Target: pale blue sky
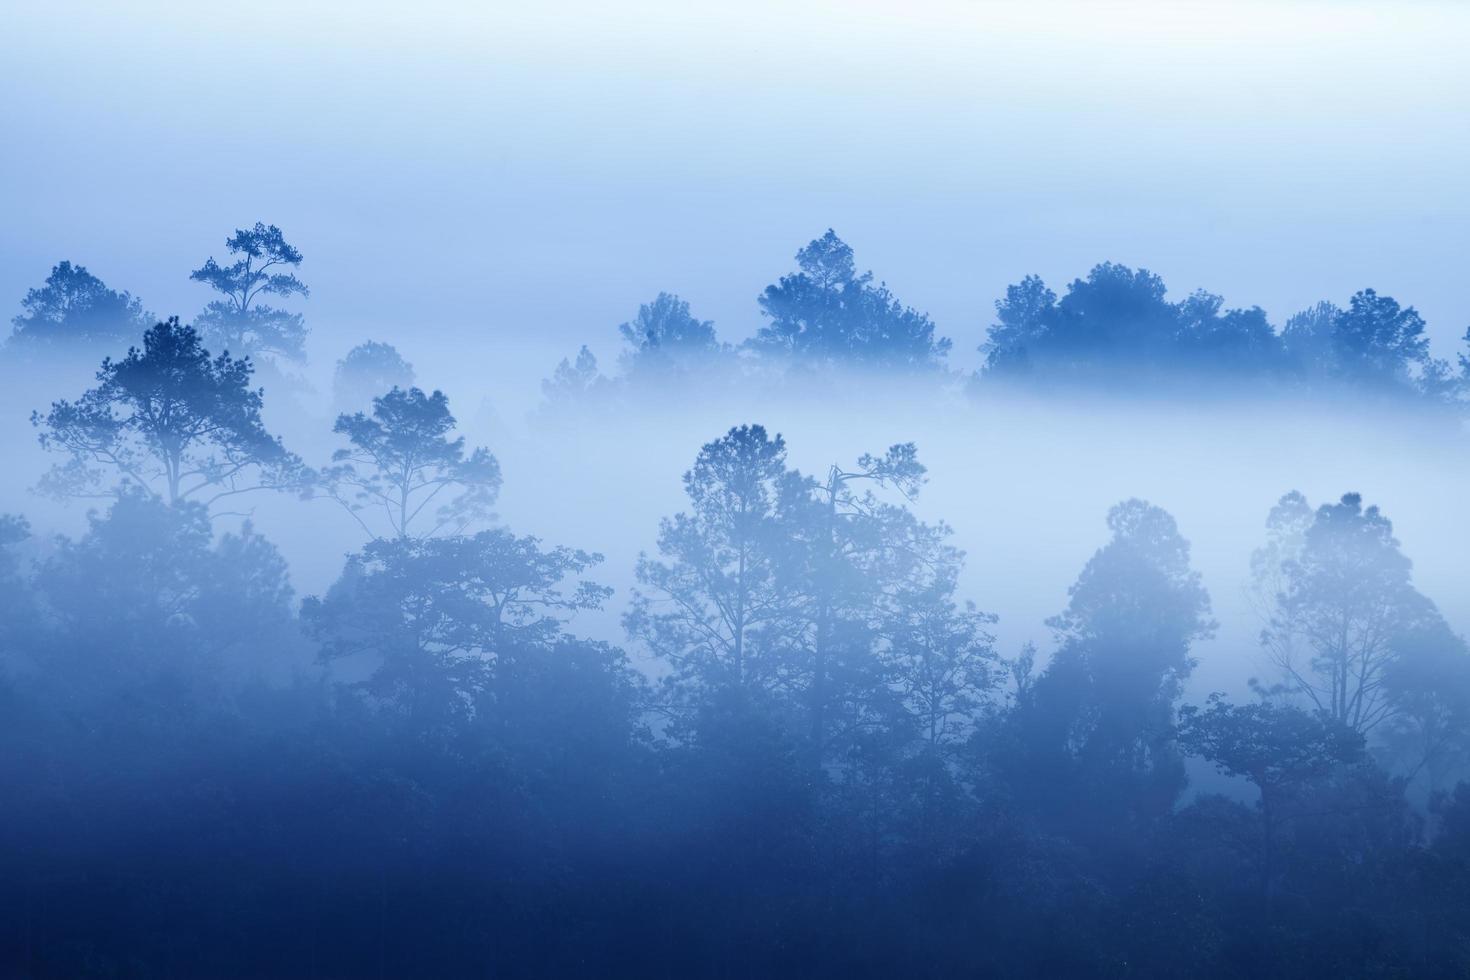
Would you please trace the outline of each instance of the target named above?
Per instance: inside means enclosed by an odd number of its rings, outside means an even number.
[[[239,223],[277,222],[305,253],[314,356],[325,364],[364,336],[396,340],[424,366],[483,356],[504,388],[529,395],[555,359],[585,340],[611,362],[618,324],[661,288],[680,293],[733,340],[754,329],[758,289],[788,268],[794,249],[832,225],[904,300],[932,313],[967,366],[1004,284],[1036,271],[1058,286],[1104,258],[1151,267],[1180,295],[1202,285],[1238,304],[1261,303],[1278,322],[1295,309],[1372,285],[1422,309],[1441,355],[1451,354],[1470,317],[1467,151],[1470,147],[1470,5],[1422,3],[916,3],[352,4],[38,3],[10,0],[0,38],[0,302],[8,316],[57,259],[72,258],[161,313],[193,314],[207,298],[186,276]]]

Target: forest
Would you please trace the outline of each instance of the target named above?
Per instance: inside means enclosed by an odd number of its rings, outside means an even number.
[[[1436,356],[1416,308],[1366,286],[1279,322],[1200,289],[1178,298],[1150,271],[1104,261],[1059,288],[1031,275],[1007,287],[972,337],[952,338],[863,267],[832,229],[798,249],[787,273],[754,294],[758,326],[742,341],[724,340],[685,298],[664,292],[551,368],[537,405],[478,410],[474,364],[453,378],[420,377],[395,338],[366,339],[326,365],[308,359],[309,265],[277,225],[238,227],[186,278],[207,302],[192,316],[159,311],[67,260],[21,298],[0,357],[7,470],[0,548],[0,975],[19,977],[1463,977],[1470,973],[1470,651],[1457,628],[1463,595],[1430,593],[1426,581],[1463,583],[1463,554],[1433,558],[1423,581],[1393,519],[1464,521],[1461,483],[1443,512],[1400,516],[1354,481],[1323,491],[1305,463],[1313,439],[1367,483],[1397,467],[1351,426],[1372,426],[1406,454],[1467,456],[1470,352]],[[1220,484],[1254,529],[1225,577],[1201,574],[1190,525],[1147,473],[1177,465],[1152,429],[1139,430],[1139,469],[1123,453],[1069,479],[1041,479],[1031,461],[962,448],[973,434],[1039,417],[1038,455],[1095,437],[1057,422],[1126,406],[1178,424],[1206,447],[1256,405],[1279,427],[1311,411],[1332,421],[1263,469],[1260,482]],[[1017,539],[1044,553],[1048,525],[1079,554],[1061,588],[1044,587]],[[1046,508],[1129,479],[1144,485],[1073,521]],[[1029,527],[998,528],[997,484],[1039,499]],[[1046,610],[1035,622],[996,600],[1016,593]],[[950,366],[956,349],[978,351],[978,371]],[[1196,525],[1211,501],[1180,501]]]

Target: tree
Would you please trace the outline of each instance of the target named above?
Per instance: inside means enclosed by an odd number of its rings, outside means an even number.
[[[191,499],[209,506],[224,498],[257,489],[295,487],[301,478],[300,464],[263,425],[260,414],[264,391],[250,387],[253,368],[248,358],[235,359],[225,352],[212,359],[194,330],[172,318],[153,327],[144,334],[142,351],[132,347],[121,361],[106,358],[96,376],[98,384],[75,401],[56,401],[46,415],[32,413],[42,447],[70,457],[43,477],[41,489],[58,496],[113,496],[137,488],[174,504]],[[118,486],[103,485],[109,471],[122,478]]]
[[[61,538],[36,575],[36,586],[60,635],[47,646],[48,670],[77,670],[94,676],[87,684],[101,691],[162,675],[218,683],[224,653],[247,652],[249,659],[237,667],[245,675],[264,667],[266,656],[289,648],[294,628],[288,570],[278,551],[246,522],[240,532],[216,540],[207,509],[189,500],[172,504],[137,491],[121,494],[104,514],[89,513],[87,532],[76,540]],[[188,704],[155,705],[171,712],[190,710]],[[174,692],[183,702],[201,693],[191,688],[187,696]],[[169,691],[155,691],[152,696],[168,699]]]
[[[307,598],[301,613],[309,631],[322,644],[321,657],[327,661],[366,656],[374,666],[369,678],[357,686],[380,704],[398,712],[417,725],[442,731],[473,714],[475,703],[484,692],[494,658],[507,650],[549,644],[559,638],[565,613],[599,607],[611,590],[583,581],[565,593],[559,583],[600,562],[602,556],[564,548],[542,549],[538,540],[497,529],[439,538],[376,539],[350,560],[341,580],[322,598]]]
[[[1402,308],[1393,298],[1379,295],[1371,288],[1354,294],[1347,309],[1339,312],[1333,324],[1333,348],[1338,368],[1347,379],[1361,382],[1388,385],[1409,383],[1413,370],[1422,366],[1428,357],[1428,339],[1424,336],[1425,322],[1413,307]]]
[[[22,302],[23,313],[12,320],[15,329],[10,341],[11,348],[32,351],[83,348],[90,352],[102,347],[133,343],[147,328],[153,317],[142,310],[141,302],[128,293],[111,290],[84,267],[63,261],[53,267],[43,286],[29,290]]]
[[[1136,499],[1114,506],[1107,517],[1113,539],[1089,560],[1071,589],[1067,610],[1048,621],[1058,640],[1058,649],[1044,673],[1028,688],[1009,722],[999,762],[1020,793],[1046,817],[1065,820],[1070,800],[1085,796],[1092,803],[1094,827],[1072,829],[1091,834],[1124,825],[1144,825],[1167,813],[1185,784],[1182,764],[1173,743],[1173,706],[1194,663],[1190,653],[1192,643],[1213,634],[1208,595],[1189,563],[1189,546],[1166,511]]]
[[[1310,712],[1267,701],[1242,706],[1232,705],[1217,693],[1210,696],[1206,710],[1190,705],[1181,709],[1178,730],[1182,747],[1213,762],[1223,774],[1248,778],[1260,792],[1259,806],[1262,816],[1261,877],[1263,894],[1269,899],[1276,872],[1274,859],[1276,829],[1292,792],[1312,780],[1328,774],[1336,767],[1360,760],[1363,754],[1363,736],[1323,712]]]
[[[1375,507],[1363,508],[1360,494],[1346,493],[1337,504],[1320,506],[1307,523],[1304,498],[1295,493],[1285,496],[1272,512],[1267,544],[1252,561],[1258,592],[1267,598],[1269,619],[1260,640],[1282,676],[1281,693],[1301,696],[1327,716],[1357,732],[1367,734],[1400,709],[1389,680],[1412,637],[1440,618],[1436,609],[1410,583],[1411,562],[1400,551],[1389,520]]]
[[[692,468],[682,478],[691,509],[661,521],[657,540],[661,561],[640,555],[636,573],[639,585],[624,623],[629,635],[641,640],[673,669],[665,686],[681,708],[692,709],[730,692],[775,691],[782,666],[775,653],[793,614],[790,598],[778,580],[789,546],[779,519],[781,501],[795,478],[785,465],[786,446],[779,434],[772,439],[760,425],[734,427],[723,437],[702,447]]]
[[[587,346],[582,345],[574,361],[563,358],[550,379],[543,380],[541,386],[546,408],[553,412],[563,411],[580,407],[584,408],[609,390],[611,382],[599,372],[597,360]]]
[[[1262,378],[1275,374],[1285,365],[1284,347],[1261,307],[1223,310],[1223,298],[1199,289],[1177,306],[1179,322],[1177,341],[1181,363],[1196,372],[1227,373]]]
[[[885,654],[890,663],[889,673],[918,725],[921,739],[931,752],[947,753],[962,744],[972,734],[988,693],[1000,682],[999,664],[988,627],[996,621],[996,616],[978,611],[973,602],[956,603],[952,596],[954,589],[953,573],[941,573],[919,590],[903,594],[895,604],[897,613]]]
[[[996,304],[997,318],[982,349],[987,358],[987,371],[1003,375],[1025,373],[1049,380],[1114,380],[1120,371],[1150,373],[1175,360],[1180,323],[1179,309],[1166,301],[1164,281],[1148,271],[1108,262],[1095,266],[1085,279],[1072,280],[1060,302],[1038,277],[1030,276],[1007,289],[1006,298]]]
[[[1143,376],[1159,381],[1220,376],[1268,378],[1284,367],[1282,342],[1259,307],[1226,309],[1220,296],[1199,289],[1177,304],[1168,302],[1164,280],[1149,271],[1106,261],[1094,267],[1085,279],[1073,279],[1061,300],[1034,274],[1007,288],[1005,299],[996,303],[997,318],[980,349],[986,356],[985,374],[1003,377],[1027,376],[1042,381],[1118,382],[1120,378]]]
[[[1178,332],[1179,310],[1166,300],[1166,287],[1161,278],[1145,269],[1135,269],[1107,261],[1093,268],[1086,279],[1074,279],[1057,306],[1057,316],[1047,344],[1065,360],[1082,357],[1114,366],[1129,361],[1146,369],[1167,358]]]
[[[889,684],[875,650],[885,625],[892,626],[901,616],[899,604],[945,575],[943,569],[958,562],[958,554],[944,544],[948,528],[923,525],[902,505],[916,498],[926,476],[913,443],[895,444],[880,456],[865,453],[853,468],[831,465],[823,481],[796,478],[790,482],[780,518],[794,547],[782,572],[782,585],[796,601],[797,617],[790,632],[789,671],[794,682],[804,687],[808,714],[810,759],[819,766],[826,757],[835,724],[846,731],[891,729],[894,718],[881,719],[872,713]],[[878,490],[889,491],[891,499],[878,496]]]
[[[699,321],[690,313],[689,304],[675,295],[661,293],[650,303],[641,305],[636,319],[618,326],[626,347],[620,358],[624,373],[631,381],[652,382],[708,371],[723,356],[729,353],[728,348],[717,341],[712,321]]]
[[[1337,321],[1342,312],[1334,303],[1323,301],[1288,318],[1282,333],[1282,343],[1288,363],[1299,376],[1309,382],[1319,382],[1339,375],[1334,336]]]
[[[966,833],[969,817],[961,803],[964,781],[964,750],[985,721],[991,695],[1003,676],[989,629],[997,617],[978,611],[973,602],[958,603],[954,595],[961,554],[947,547],[944,558],[923,574],[904,576],[881,626],[883,640],[879,649],[885,682],[894,688],[904,718],[893,728],[907,740],[884,764],[891,769],[902,802],[897,808],[900,820],[906,810],[919,816],[911,835],[922,847],[933,850],[946,823],[955,839]]]
[[[355,412],[371,405],[373,399],[395,388],[407,389],[412,387],[415,379],[414,369],[392,345],[369,340],[351,349],[344,358],[337,362],[333,386],[334,401],[342,413]]]
[[[979,349],[986,359],[985,370],[990,373],[1016,375],[1028,372],[1032,368],[1031,350],[1044,344],[1056,313],[1056,295],[1038,276],[1028,275],[1020,283],[1008,285],[1004,299],[995,301],[996,321],[988,330],[987,338]]]
[[[933,322],[926,316],[900,304],[884,284],[872,285],[872,273],[856,274],[852,250],[830,229],[820,238],[812,241],[795,255],[800,272],[782,277],[778,284],[768,286],[758,301],[763,314],[770,319],[747,344],[755,352],[809,366],[843,366],[906,371],[939,369],[952,343],[946,338],[935,338]]]
[[[479,447],[466,452],[464,436],[451,436],[457,424],[449,409],[447,397],[437,389],[429,395],[417,388],[395,388],[373,399],[371,416],[361,412],[339,415],[333,431],[346,437],[351,445],[333,453],[333,465],[324,471],[319,485],[349,512],[371,537],[428,537],[445,532],[458,535],[473,524],[493,518],[491,510],[502,482],[499,463],[487,448]],[[434,523],[420,532],[413,525],[431,515]]]
[[[302,263],[301,252],[286,242],[279,227],[257,222],[252,229],[237,229],[225,244],[235,261],[223,267],[211,256],[204,265],[190,273],[190,279],[207,285],[225,297],[209,303],[194,324],[208,344],[237,355],[268,355],[294,361],[304,360],[305,328],[301,314],[277,309],[260,301],[263,296],[307,296],[310,290],[292,271]]]

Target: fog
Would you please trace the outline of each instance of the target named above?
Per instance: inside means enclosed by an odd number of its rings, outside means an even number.
[[[442,383],[420,370],[421,385],[444,388],[469,444],[487,446],[501,462],[506,481],[495,509],[500,522],[518,532],[605,555],[593,577],[618,591],[603,610],[577,614],[575,630],[617,643],[625,639],[620,623],[637,556],[653,548],[659,520],[685,505],[680,479],[701,446],[737,424],[758,423],[786,437],[794,465],[811,474],[900,442],[915,442],[929,477],[913,508],[925,520],[947,522],[967,556],[961,593],[1000,618],[994,629],[1001,648],[1014,653],[1027,640],[1048,648],[1047,618],[1059,612],[1078,569],[1108,537],[1102,520],[1110,506],[1133,496],[1169,510],[1190,543],[1222,628],[1200,645],[1190,693],[1237,692],[1263,669],[1258,635],[1263,623],[1249,596],[1250,554],[1263,543],[1266,513],[1282,494],[1299,489],[1315,506],[1354,491],[1385,511],[1414,566],[1414,581],[1460,633],[1470,631],[1463,585],[1463,556],[1470,551],[1470,523],[1464,519],[1463,488],[1470,473],[1470,438],[1459,425],[1402,405],[1379,409],[1293,398],[1225,397],[1193,402],[1127,394],[1041,396],[1005,390],[972,401],[956,383],[898,382],[859,374],[815,397],[722,396],[714,402],[665,399],[553,422],[537,418],[538,399],[516,402],[482,380],[479,364],[447,370]],[[303,595],[323,593],[340,572],[343,559],[365,541],[359,526],[330,500],[255,494],[239,507],[289,560],[293,585]],[[25,418],[51,395],[73,397],[85,387],[80,370],[61,378],[26,378],[29,397],[9,406],[2,512],[30,514],[43,550],[45,533],[79,530],[89,504],[48,500],[32,490],[48,462]],[[319,466],[344,442],[331,433],[330,374],[292,399],[290,411],[266,409],[288,446]],[[233,514],[216,522],[223,529],[239,522]]]
[[[150,0],[125,6],[14,3],[0,40],[0,691],[0,977],[1462,977],[1470,975],[1470,518],[1470,313],[1461,265],[1469,245],[1470,7],[1448,2],[1098,2],[393,4],[207,6]]]

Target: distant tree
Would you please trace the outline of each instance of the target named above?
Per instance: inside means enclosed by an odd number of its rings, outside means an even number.
[[[989,328],[986,340],[979,349],[986,359],[986,370],[998,374],[1018,375],[1027,372],[1032,366],[1031,351],[1044,345],[1056,314],[1056,294],[1048,288],[1040,277],[1030,274],[1019,283],[1008,286],[1004,299],[995,301],[996,323]]]
[[[252,367],[248,358],[236,359],[225,353],[212,358],[193,329],[172,318],[146,331],[142,350],[131,348],[122,360],[105,359],[96,376],[98,384],[75,402],[57,401],[46,414],[32,413],[42,447],[68,456],[67,462],[54,467],[41,482],[42,489],[57,496],[112,496],[135,487],[173,504],[192,499],[209,506],[226,497],[262,488],[285,488],[297,485],[301,477],[300,462],[266,431],[260,417],[263,390],[251,388]],[[121,478],[119,486],[104,485],[109,472]]]
[[[1189,651],[1193,642],[1213,634],[1208,595],[1189,563],[1189,547],[1166,512],[1137,499],[1114,506],[1107,517],[1113,539],[1089,560],[1070,592],[1068,609],[1049,622],[1060,644],[1048,668],[1026,691],[1010,724],[1007,739],[1015,753],[1000,760],[1016,788],[1046,815],[1066,817],[1068,799],[1088,798],[1097,826],[1086,833],[1154,821],[1169,811],[1184,784],[1183,766],[1173,743],[1173,706],[1194,663]]]
[[[932,853],[943,853],[976,836],[964,800],[972,772],[970,744],[982,727],[992,721],[993,696],[1005,675],[989,629],[997,617],[979,611],[973,602],[958,602],[954,595],[961,555],[935,539],[946,554],[924,573],[900,576],[907,581],[895,589],[880,627],[881,682],[890,686],[895,696],[891,705],[886,698],[869,705],[862,734],[881,732],[888,743],[848,736],[846,742],[862,747],[884,773],[894,799],[887,820],[875,813],[879,828]],[[874,697],[859,690],[848,694],[872,702]],[[921,557],[915,566],[925,566],[932,555]]]
[[[408,389],[412,387],[415,379],[414,369],[392,345],[369,340],[351,349],[344,358],[337,362],[333,386],[334,401],[341,413],[357,412],[371,405],[372,400],[394,388]]]
[[[1268,622],[1261,641],[1282,676],[1281,692],[1301,696],[1333,720],[1366,734],[1397,712],[1399,704],[1389,680],[1412,637],[1440,618],[1433,605],[1410,582],[1411,563],[1400,551],[1389,520],[1375,507],[1363,508],[1359,494],[1345,494],[1339,503],[1318,508],[1308,525],[1303,497],[1290,493],[1272,511],[1267,544],[1252,561],[1258,592],[1268,599]]]
[[[125,292],[111,290],[84,267],[63,261],[53,267],[43,286],[29,290],[22,302],[23,313],[12,320],[15,329],[9,343],[12,349],[31,351],[83,348],[90,352],[135,343],[154,319],[142,310],[140,301]]]
[[[1085,279],[1073,280],[1060,300],[1036,275],[1008,287],[1005,298],[996,303],[997,318],[980,350],[986,356],[986,375],[1049,381],[1115,382],[1123,376],[1146,375],[1160,381],[1211,374],[1268,378],[1286,366],[1281,341],[1260,308],[1225,309],[1223,298],[1199,289],[1180,303],[1169,303],[1163,279],[1148,271],[1108,262],[1095,266]]]
[[[208,345],[237,355],[272,356],[291,361],[304,361],[306,329],[301,314],[277,309],[259,301],[266,296],[308,296],[309,289],[292,271],[302,263],[301,252],[286,242],[280,228],[258,222],[252,229],[238,229],[225,243],[234,261],[222,267],[213,257],[189,275],[192,280],[205,283],[225,298],[209,303],[194,324]]]
[[[638,587],[625,620],[626,629],[672,667],[665,688],[681,710],[690,710],[730,692],[769,692],[779,686],[781,665],[777,652],[793,615],[791,597],[782,589],[779,576],[790,547],[780,520],[780,506],[794,475],[785,465],[786,448],[781,436],[770,437],[760,425],[734,427],[722,438],[703,446],[683,481],[691,509],[661,521],[657,542],[661,561],[641,555],[637,568]]]
[[[1006,299],[997,303],[997,321],[981,349],[986,353],[988,372],[1002,375],[1023,372],[1048,380],[1113,380],[1119,371],[1158,373],[1162,367],[1173,368],[1177,359],[1181,320],[1179,308],[1167,301],[1164,282],[1152,273],[1113,263],[1103,263],[1093,268],[1086,279],[1073,280],[1061,301],[1034,275],[1007,289]]]
[[[917,496],[926,476],[913,443],[893,445],[881,457],[865,453],[852,468],[832,464],[822,480],[796,478],[788,482],[781,518],[793,547],[782,571],[782,587],[794,598],[798,615],[790,634],[789,670],[793,681],[805,689],[812,760],[820,763],[827,755],[835,731],[892,729],[892,719],[881,719],[872,709],[886,706],[875,697],[889,688],[876,649],[886,625],[896,630],[902,604],[944,576],[944,568],[958,563],[957,552],[943,544],[948,528],[925,526],[903,506]]]
[[[1180,321],[1178,343],[1181,359],[1194,370],[1263,377],[1279,372],[1286,365],[1283,345],[1261,308],[1223,310],[1223,298],[1199,289],[1177,306]]]
[[[542,381],[541,389],[547,408],[554,412],[586,405],[609,390],[610,380],[599,373],[597,359],[585,345],[580,348],[574,362],[565,358],[559,363],[552,377]]]
[[[1282,341],[1287,361],[1298,375],[1310,381],[1319,381],[1340,375],[1334,337],[1337,321],[1342,311],[1332,303],[1323,301],[1288,318],[1282,333]]]
[[[310,633],[321,642],[325,661],[364,656],[374,665],[369,679],[357,686],[378,703],[420,726],[443,730],[473,713],[475,702],[484,692],[494,658],[507,650],[551,643],[560,635],[564,615],[576,610],[598,608],[611,591],[585,581],[564,593],[561,582],[601,561],[600,555],[562,548],[543,550],[538,540],[495,528],[467,536],[378,539],[350,559],[343,576],[324,598],[307,598],[301,613]]]
[[[1086,356],[1105,360],[1130,359],[1148,362],[1166,358],[1178,331],[1179,309],[1167,302],[1165,285],[1161,278],[1145,269],[1134,270],[1124,265],[1108,262],[1094,267],[1085,280],[1073,280],[1058,305],[1058,317],[1052,333],[1053,345],[1064,356]]]
[[[896,604],[897,620],[889,627],[892,635],[886,650],[891,675],[909,710],[917,721],[921,739],[931,751],[946,754],[964,743],[972,733],[989,694],[1001,681],[1001,668],[989,629],[997,617],[978,611],[973,603],[958,604],[953,598],[953,572],[945,569],[920,590],[903,594]]]
[[[452,436],[457,421],[450,412],[447,398],[440,390],[428,395],[418,388],[395,388],[373,399],[371,415],[361,412],[339,415],[333,431],[346,437],[350,445],[333,453],[333,465],[321,472],[320,487],[345,508],[371,537],[426,538],[442,533],[459,534],[472,525],[493,518],[491,510],[502,483],[499,463],[487,448],[478,447],[466,452],[464,436]],[[431,521],[426,528],[417,527],[425,520]]]
[[[707,372],[729,353],[728,348],[717,340],[712,322],[698,320],[690,314],[689,304],[675,295],[661,293],[650,303],[641,305],[636,319],[618,326],[626,347],[620,358],[624,374],[631,379],[654,380]]]
[[[1465,398],[1470,389],[1465,376],[1456,373],[1448,360],[1426,356],[1420,364],[1418,372],[1413,380],[1414,388],[1427,402],[1454,410],[1464,410]]]
[[[1367,288],[1352,297],[1348,308],[1339,312],[1333,324],[1333,348],[1339,370],[1350,380],[1383,384],[1406,384],[1428,358],[1428,341],[1424,334],[1425,322],[1413,307],[1401,308],[1395,300]]]
[[[1250,559],[1250,597],[1257,613],[1262,619],[1269,620],[1274,614],[1279,597],[1288,587],[1289,563],[1296,561],[1305,546],[1307,533],[1315,522],[1315,512],[1303,494],[1292,490],[1281,497],[1268,514],[1266,524],[1267,534],[1265,543],[1253,552]]]
[[[1181,709],[1178,730],[1181,745],[1188,751],[1212,761],[1223,774],[1248,778],[1260,792],[1259,806],[1262,816],[1261,876],[1263,893],[1269,896],[1277,871],[1274,857],[1278,825],[1292,793],[1310,781],[1326,775],[1339,766],[1357,761],[1363,757],[1363,736],[1324,713],[1307,711],[1267,701],[1239,706],[1230,704],[1218,693],[1210,696],[1206,710],[1191,705]]]
[[[935,338],[933,322],[926,316],[902,305],[884,284],[872,285],[872,273],[856,274],[852,249],[830,230],[797,253],[798,272],[781,278],[779,283],[767,287],[758,302],[769,323],[761,327],[747,345],[758,353],[812,366],[848,366],[890,370],[932,370],[940,368],[952,343],[946,338]]]
[[[295,630],[291,607],[292,591],[285,563],[274,547],[246,524],[238,534],[227,534],[216,541],[208,513],[202,505],[186,501],[172,505],[138,491],[119,495],[105,514],[89,514],[87,532],[76,540],[62,538],[37,572],[36,585],[59,632],[47,653],[49,669],[85,671],[98,675],[87,684],[100,690],[142,681],[129,673],[197,678],[202,683],[218,683],[226,652],[250,654],[237,667],[246,673],[289,644]],[[190,710],[187,703],[163,706],[170,712]],[[154,697],[169,697],[168,690],[154,690]]]

